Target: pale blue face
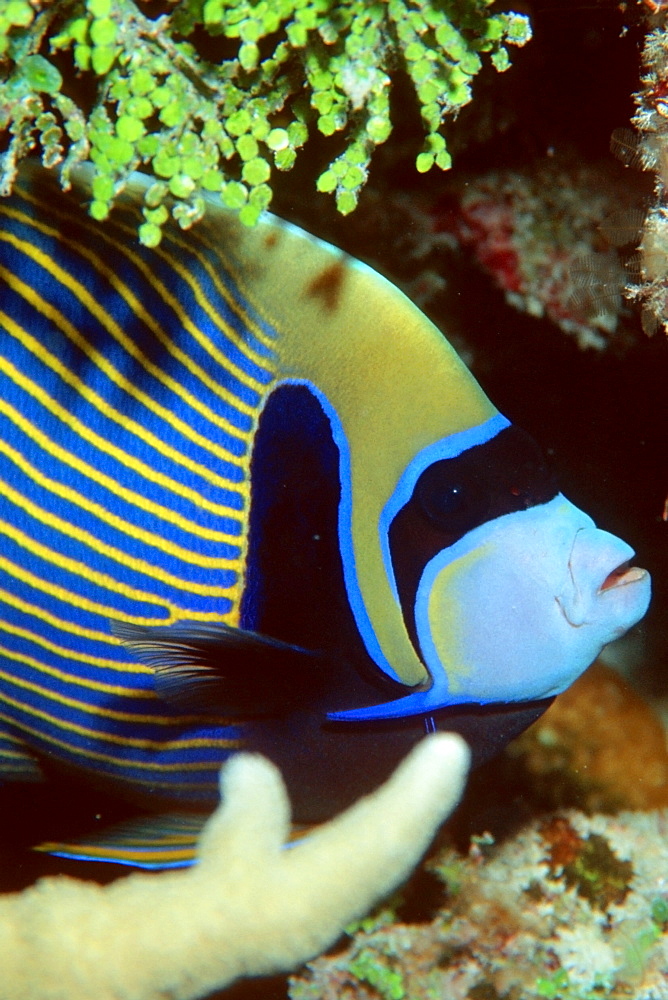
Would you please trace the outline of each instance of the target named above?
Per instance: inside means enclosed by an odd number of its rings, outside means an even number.
[[[546,698],[564,691],[597,656],[605,645],[620,636],[645,615],[650,599],[649,573],[628,565],[634,551],[620,539],[596,527],[592,519],[560,494],[547,503],[503,516],[479,526],[433,558],[426,567],[418,589],[416,605],[417,631],[425,662],[433,678],[440,704],[503,702]]]
[[[432,712],[451,705],[523,702],[549,698],[563,691],[590,665],[606,644],[619,637],[644,616],[651,598],[650,574],[629,564],[635,552],[624,541],[596,527],[591,518],[560,494],[532,439],[500,417],[489,436],[455,454],[445,446],[441,455],[431,448],[414,471],[408,488],[403,484],[403,508],[396,504],[393,513],[395,524],[404,519],[398,535],[388,528],[388,554],[394,542],[393,562],[386,562],[415,644],[432,680],[429,686],[380,705],[333,714],[329,718],[356,720],[397,718]],[[426,554],[421,566],[409,549],[412,544]],[[401,573],[414,579],[409,587],[401,584]]]

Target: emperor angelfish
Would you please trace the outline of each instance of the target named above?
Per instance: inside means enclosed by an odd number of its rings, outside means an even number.
[[[440,332],[398,289],[346,254],[269,215],[249,230],[212,197],[203,220],[189,232],[167,225],[161,246],[148,250],[135,239],[146,178],[135,175],[109,220],[98,225],[86,215],[89,175],[81,169],[69,196],[37,168],[23,171],[10,198],[0,200],[0,775],[5,782],[87,778],[154,812],[180,807],[209,809],[216,803],[220,763],[239,749],[259,750],[275,761],[286,777],[297,821],[319,821],[377,784],[426,730],[459,730],[483,760],[530,723],[613,640],[642,618],[650,600],[650,577],[628,563],[634,552],[562,496],[535,443],[497,411]],[[54,852],[152,865],[182,863],[188,842],[157,815],[149,828]]]

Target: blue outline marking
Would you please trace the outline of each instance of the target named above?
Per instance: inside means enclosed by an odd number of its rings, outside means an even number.
[[[185,860],[169,862],[144,862],[136,860],[122,859],[67,851],[68,850],[49,850],[41,852],[50,856],[63,858],[67,860],[115,864],[142,870],[155,871],[181,869],[191,867],[197,863],[195,858]]]
[[[383,653],[370,620],[357,579],[356,563],[352,539],[352,505],[350,451],[348,441],[342,424],[338,414],[324,393],[308,379],[286,378],[277,382],[277,387],[284,384],[301,385],[309,389],[320,403],[330,422],[334,441],[339,451],[340,459],[339,469],[341,490],[338,514],[339,549],[341,553],[346,591],[359,633],[370,656],[378,667],[389,677],[401,683],[401,679],[393,669]]]

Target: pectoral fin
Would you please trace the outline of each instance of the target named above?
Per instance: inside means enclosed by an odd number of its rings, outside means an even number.
[[[318,674],[318,655],[308,650],[253,632],[228,626],[224,624],[162,627],[139,626],[122,622],[112,622],[112,631],[140,660],[154,669],[156,693],[166,701],[189,713],[254,715],[279,711],[301,694],[312,688]]]

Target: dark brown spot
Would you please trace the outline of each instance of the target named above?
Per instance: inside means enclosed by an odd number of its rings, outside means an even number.
[[[306,292],[307,296],[321,299],[324,306],[328,311],[334,311],[338,306],[344,279],[344,266],[343,262],[337,262],[319,272],[307,287]]]
[[[274,248],[278,241],[278,237],[276,231],[271,231],[264,237],[264,246],[266,250],[270,250]]]

